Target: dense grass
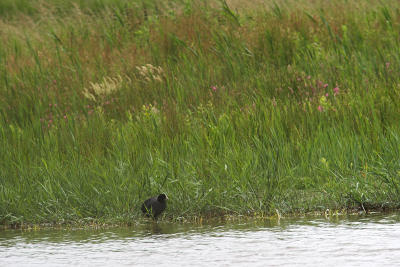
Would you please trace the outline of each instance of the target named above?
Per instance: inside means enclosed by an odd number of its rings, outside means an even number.
[[[166,217],[175,219],[214,214],[261,214],[303,212],[327,209],[397,207],[400,203],[400,74],[400,3],[396,1],[277,1],[255,1],[250,6],[241,1],[220,2],[204,1],[144,1],[105,0],[81,1],[52,0],[34,1],[19,0],[0,2],[0,223],[52,223],[85,221],[128,222],[139,218],[141,200],[164,191],[170,199]]]

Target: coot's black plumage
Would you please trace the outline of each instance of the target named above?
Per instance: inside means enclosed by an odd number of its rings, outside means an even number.
[[[165,194],[161,194],[156,197],[148,198],[150,199],[145,200],[141,207],[142,212],[147,216],[150,217],[150,216],[154,218],[155,220],[166,208],[166,201],[168,198]]]

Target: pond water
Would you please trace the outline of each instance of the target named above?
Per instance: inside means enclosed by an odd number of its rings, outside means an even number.
[[[124,266],[243,266],[247,264],[253,266],[389,266],[400,265],[400,214],[371,214],[373,215],[336,217],[307,217],[294,219],[262,220],[236,219],[230,222],[217,222],[200,225],[145,222],[132,227],[125,227],[99,230],[89,229],[59,229],[34,231],[6,230],[0,231],[0,266]]]

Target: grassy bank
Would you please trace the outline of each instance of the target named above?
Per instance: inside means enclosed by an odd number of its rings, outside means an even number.
[[[400,74],[400,2],[388,0],[378,4],[374,1],[259,1],[247,6],[244,1],[179,1],[125,0],[111,1],[47,0],[37,1],[9,1],[0,2],[0,224],[91,221],[128,222],[140,217],[139,205],[146,197],[165,192],[170,199],[166,217],[174,218],[226,213],[233,214],[273,213],[276,209],[283,213],[349,208],[397,208],[400,203]]]

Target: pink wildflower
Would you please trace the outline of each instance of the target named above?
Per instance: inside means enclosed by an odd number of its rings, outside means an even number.
[[[323,109],[321,105],[318,106],[318,111],[321,112],[323,111]]]
[[[337,87],[336,87],[332,90],[334,91],[334,95],[335,97],[338,93],[339,94],[340,89]]]
[[[325,96],[328,97],[329,95],[330,94],[326,93]]]
[[[217,86],[212,86],[212,89],[214,92],[217,91]]]
[[[67,119],[67,115],[64,115],[64,119]]]
[[[328,87],[328,84],[324,84],[323,88],[324,86],[324,88]]]

